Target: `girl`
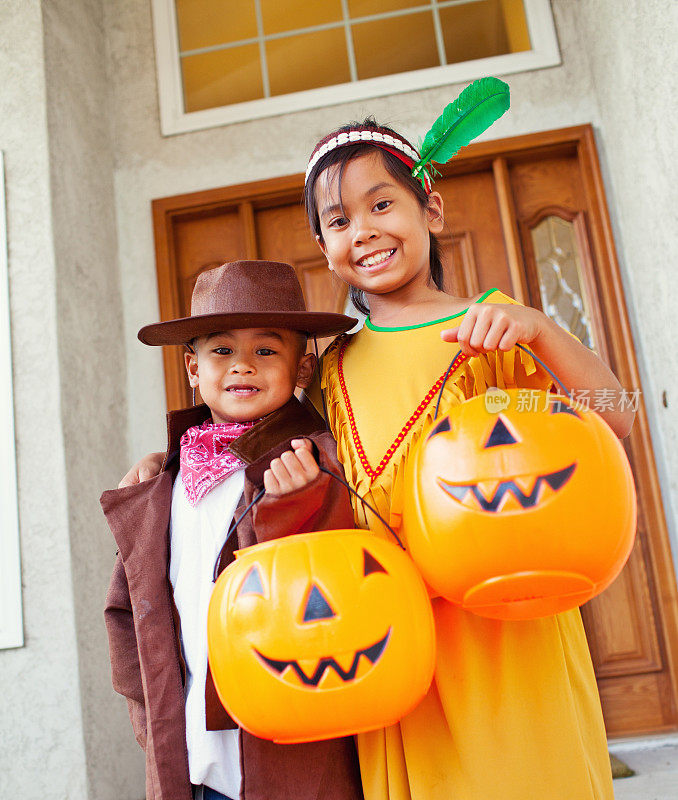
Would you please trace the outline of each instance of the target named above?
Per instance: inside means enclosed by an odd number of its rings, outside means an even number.
[[[430,393],[458,348],[473,358],[450,375],[443,393],[443,408],[480,393],[488,384],[547,389],[552,380],[528,355],[513,348],[519,342],[528,345],[570,388],[621,390],[617,379],[595,355],[539,311],[519,305],[495,289],[471,299],[453,297],[442,291],[442,268],[436,236],[444,228],[442,196],[411,176],[417,154],[405,139],[371,120],[341,128],[319,142],[310,159],[304,197],[312,230],[333,272],[350,286],[352,301],[369,317],[359,333],[338,338],[323,356],[321,378],[329,422],[348,481],[382,514],[397,518],[399,487],[407,454],[434,413],[436,393]],[[479,618],[437,597],[433,601],[438,647],[436,675],[424,701],[397,725],[357,736],[366,800],[599,800],[613,796],[605,733],[595,679],[579,611],[527,622],[504,622]],[[620,438],[628,434],[634,414],[615,410],[602,415]],[[357,523],[366,528],[370,523],[359,504],[354,504]]]
[[[347,479],[382,514],[397,518],[399,487],[407,454],[433,415],[436,392],[430,393],[458,349],[472,358],[451,374],[443,390],[442,409],[497,385],[547,389],[552,380],[515,343],[527,344],[570,388],[621,390],[611,371],[590,351],[537,310],[521,306],[496,289],[470,299],[454,297],[443,292],[440,249],[435,235],[443,230],[443,200],[426,178],[424,187],[411,174],[418,155],[409,142],[391,130],[368,120],[336,130],[316,145],[307,170],[305,195],[311,228],[332,272],[349,284],[353,303],[369,316],[364,327],[354,335],[340,337],[323,355],[321,381],[330,426]],[[357,736],[365,800],[613,800],[605,733],[595,679],[579,611],[527,622],[504,622],[480,618],[435,597],[433,604],[437,636],[437,665],[433,683],[423,702],[397,725]],[[633,412],[613,410],[602,414],[619,438],[629,434]],[[147,457],[123,479],[129,484],[158,471],[153,457]],[[357,524],[366,528],[370,523],[359,504],[354,506]]]

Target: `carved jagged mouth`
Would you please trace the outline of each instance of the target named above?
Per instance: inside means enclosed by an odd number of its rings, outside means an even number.
[[[371,646],[355,652],[351,665],[348,670],[344,670],[334,657],[325,657],[321,658],[310,676],[306,674],[298,662],[294,660],[278,660],[267,657],[254,648],[255,652],[262,662],[281,677],[287,668],[291,668],[304,686],[318,687],[321,680],[327,671],[332,668],[343,682],[353,681],[358,673],[361,656],[365,656],[372,666],[379,660],[383,653],[390,636],[391,630],[390,627],[385,636]]]
[[[576,467],[576,462],[558,471],[529,478],[519,478],[503,481],[488,481],[472,484],[451,484],[439,478],[439,484],[447,493],[468,508],[476,510],[480,507],[483,511],[492,512],[533,508],[548,496],[560,490],[571,477]]]

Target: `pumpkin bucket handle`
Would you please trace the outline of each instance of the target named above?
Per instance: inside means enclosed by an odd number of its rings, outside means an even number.
[[[229,541],[231,536],[237,527],[254,505],[262,499],[265,493],[265,489],[262,488],[244,510],[237,520],[232,521],[223,544],[216,559],[213,574],[213,582],[216,582],[219,574],[219,567],[224,549]]]
[[[437,420],[441,400],[444,388],[451,371],[455,368],[461,365],[464,361],[468,360],[469,356],[464,354],[459,350],[452,360],[444,376],[437,399],[434,416]],[[564,395],[568,396],[569,392],[562,382],[545,363],[528,348],[517,342],[516,347],[529,354],[539,365],[543,367],[563,391]]]
[[[325,473],[339,482],[361,501],[364,507],[369,508],[388,530],[402,549],[406,550],[405,546],[394,530],[376,510],[352,487],[343,479],[331,471],[319,464],[318,465],[320,472]],[[219,566],[223,552],[231,536],[237,527],[247,514],[263,497],[266,490],[262,488],[253,499],[246,507],[238,518],[231,523],[223,545],[217,557],[213,572],[213,582],[216,582],[219,572]],[[314,450],[314,457],[318,462],[318,455],[317,446],[312,442]]]
[[[334,478],[349,490],[350,493],[354,495],[359,499],[363,506],[371,510],[373,514],[377,517],[393,536],[399,546],[404,550],[406,549],[403,543],[394,530],[376,510],[373,506],[368,503],[349,483],[334,473],[320,465],[319,466],[320,471]]]

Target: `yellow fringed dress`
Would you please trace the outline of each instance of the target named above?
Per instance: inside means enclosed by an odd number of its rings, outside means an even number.
[[[437,634],[437,661],[433,685],[420,705],[396,725],[357,736],[365,800],[613,800],[613,791],[600,702],[579,610],[535,621],[508,622],[483,619],[438,598],[432,600]],[[355,335],[339,338],[322,357],[322,381],[330,427],[338,444],[338,455],[351,485],[385,517],[398,521],[398,498],[407,454],[434,413],[437,392],[426,402],[456,351],[440,339],[440,330],[458,325],[464,312],[444,320],[402,328],[380,328],[368,323]],[[451,375],[444,390],[441,409],[482,393],[488,385],[545,389],[551,381],[525,352],[517,350],[473,358]],[[354,504],[357,525],[377,530],[380,524],[367,519],[360,504]],[[494,289],[476,302],[509,303],[516,302]],[[395,449],[391,446],[412,416],[416,418]],[[351,431],[349,405],[352,409],[357,435]],[[393,453],[379,466],[390,447]],[[360,444],[368,463],[360,459]]]

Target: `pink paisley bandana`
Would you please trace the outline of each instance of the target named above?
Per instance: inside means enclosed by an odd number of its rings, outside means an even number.
[[[180,442],[180,471],[189,503],[194,506],[212,489],[246,464],[229,450],[227,446],[254,425],[255,421],[243,423],[214,423],[209,420],[200,425],[189,428],[182,436]]]

